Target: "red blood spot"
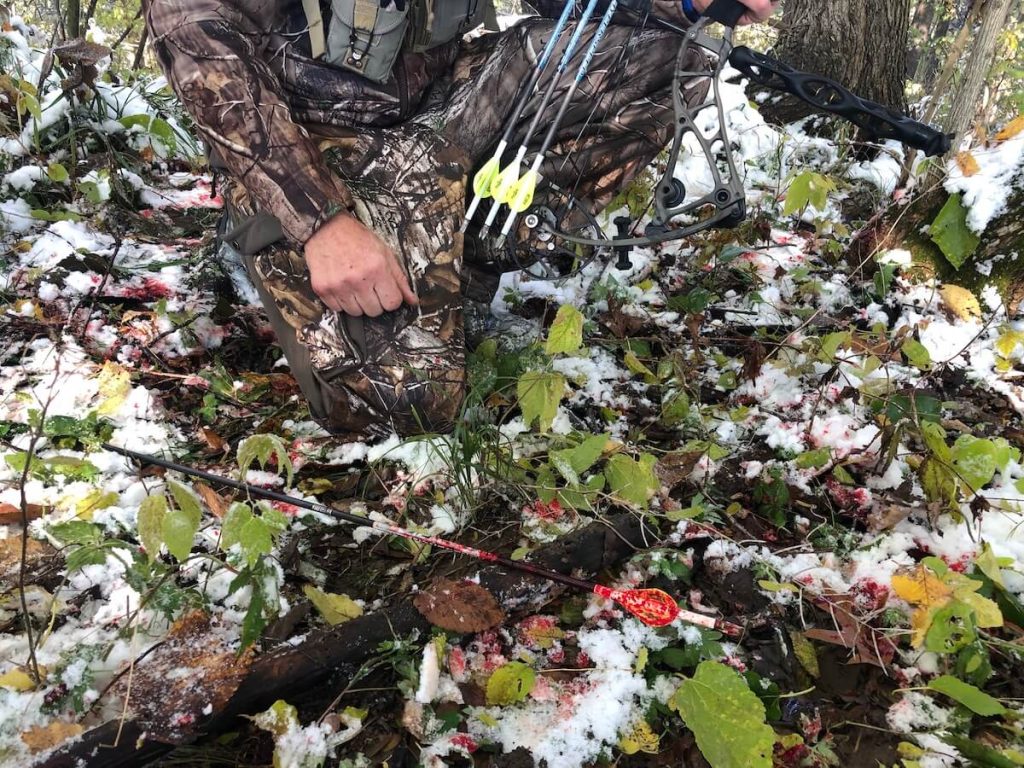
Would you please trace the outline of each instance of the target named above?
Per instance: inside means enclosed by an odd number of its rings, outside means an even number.
[[[272,501],[271,506],[289,517],[294,517],[302,513],[302,509],[301,508],[289,503],[277,501]]]
[[[133,298],[145,301],[150,301],[168,297],[172,295],[171,289],[164,282],[152,277],[148,277],[143,280],[141,287],[125,286],[120,289],[120,296],[127,298]]]
[[[776,765],[786,768],[798,768],[804,764],[804,761],[812,755],[811,750],[804,744],[797,744],[787,749],[783,750],[780,744],[776,743],[775,748]]]
[[[889,599],[890,591],[888,587],[872,579],[864,579],[854,584],[851,588],[851,595],[857,608],[866,613],[872,613],[885,607]]]
[[[462,681],[465,679],[467,666],[465,653],[460,647],[453,647],[449,653],[448,662],[449,671],[452,677],[457,681]]]
[[[457,733],[451,737],[450,743],[455,747],[463,750],[471,754],[478,750],[478,746],[477,744],[470,735],[462,733]]]
[[[524,506],[523,514],[528,515],[533,515],[544,520],[553,521],[560,520],[565,514],[566,510],[563,509],[557,499],[552,500],[549,504],[538,499],[531,505]]]

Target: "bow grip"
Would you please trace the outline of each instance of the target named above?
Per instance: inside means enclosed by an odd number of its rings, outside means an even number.
[[[713,21],[718,22],[729,28],[735,27],[743,16],[749,10],[743,3],[738,0],[714,0],[711,4],[705,11],[703,15]]]

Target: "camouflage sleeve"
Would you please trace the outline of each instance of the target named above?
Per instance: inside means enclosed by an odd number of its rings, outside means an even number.
[[[346,188],[325,165],[317,146],[305,130],[294,122],[279,80],[262,56],[281,4],[276,0],[144,0],[145,14],[154,50],[170,83],[196,122],[201,136],[217,154],[231,176],[240,181],[262,209],[277,216],[287,238],[301,246],[340,207],[351,207],[351,198]]]
[[[665,20],[684,28],[690,27],[690,23],[683,12],[681,0],[620,0],[619,5],[620,11],[625,8],[627,12],[616,14],[615,23],[626,25],[634,23],[638,14],[645,14],[648,1],[650,5],[650,13],[654,16]],[[558,18],[567,0],[527,0],[527,4],[532,7],[543,17],[553,19]],[[602,9],[608,6],[605,1],[600,7]]]

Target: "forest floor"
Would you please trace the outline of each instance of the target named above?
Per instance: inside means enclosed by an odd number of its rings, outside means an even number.
[[[211,180],[188,161],[190,142],[158,80],[128,86],[99,81],[73,110],[53,74],[30,100],[24,83],[38,80],[43,57],[13,28],[0,42],[10,76],[0,82],[0,153],[0,423],[0,765],[134,765],[136,741],[164,765],[525,766],[893,766],[1021,765],[1024,520],[1023,323],[992,284],[975,293],[938,281],[905,250],[871,250],[851,234],[895,201],[901,149],[887,145],[875,160],[859,162],[834,142],[766,125],[738,85],[727,86],[728,116],[744,167],[752,216],[745,226],[656,251],[636,248],[627,271],[601,262],[558,284],[509,274],[473,340],[468,401],[453,436],[340,444],[312,422],[244,273],[218,257],[214,242],[220,204]],[[269,504],[132,462],[100,446],[105,441],[345,509],[624,587],[659,587],[693,611],[741,624],[739,638],[683,623],[653,630],[613,604],[279,503]],[[1023,163],[1024,135],[974,149],[978,171],[949,166],[976,227],[996,216],[1007,171]],[[432,626],[409,601],[426,593],[481,626],[461,633]],[[478,581],[497,598],[496,610],[457,596],[439,578]],[[709,174],[691,154],[677,172],[695,192]],[[999,264],[970,262],[962,268],[986,276]]]

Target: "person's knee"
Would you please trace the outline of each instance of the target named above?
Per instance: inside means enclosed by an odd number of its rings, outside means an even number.
[[[447,433],[452,430],[460,414],[465,394],[465,374],[463,369],[449,369],[430,373],[412,382],[407,382],[396,391],[389,415],[391,426],[397,434],[404,437],[430,433]]]

